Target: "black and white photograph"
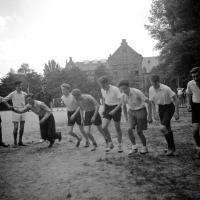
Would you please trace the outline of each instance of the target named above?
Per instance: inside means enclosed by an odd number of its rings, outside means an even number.
[[[0,0],[0,200],[200,200],[200,0]]]

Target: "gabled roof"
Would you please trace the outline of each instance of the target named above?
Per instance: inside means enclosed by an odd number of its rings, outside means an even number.
[[[110,65],[116,65],[133,64],[137,64],[142,61],[142,56],[130,47],[127,43],[125,39],[123,39],[121,45],[108,59],[109,66]]]

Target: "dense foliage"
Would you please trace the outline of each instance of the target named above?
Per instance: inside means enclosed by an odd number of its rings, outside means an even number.
[[[154,73],[165,74],[165,81],[172,86],[177,85],[177,79],[181,87],[185,87],[188,80],[190,79],[189,74],[190,69],[195,66],[200,66],[200,0],[153,0],[149,20],[150,24],[145,26],[150,33],[152,37],[158,41],[155,47],[156,49],[160,50],[160,54],[161,64],[155,70],[154,68]]]

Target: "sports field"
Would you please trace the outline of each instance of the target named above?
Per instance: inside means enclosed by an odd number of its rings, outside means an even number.
[[[142,156],[138,153],[131,157],[127,156],[129,144],[126,132],[127,128],[127,124],[122,121],[123,141],[124,152],[119,154],[116,147],[110,153],[105,153],[103,141],[99,133],[93,128],[93,134],[98,142],[99,146],[95,152],[91,152],[89,148],[83,148],[84,142],[82,142],[80,148],[75,148],[75,141],[67,135],[66,118],[66,114],[64,110],[54,110],[54,114],[56,121],[57,129],[61,131],[63,135],[63,139],[61,143],[57,142],[52,149],[46,148],[47,143],[37,143],[40,138],[39,133],[38,119],[36,115],[31,112],[27,113],[27,117],[24,136],[24,141],[29,146],[17,148],[0,148],[0,199],[5,200],[99,200],[174,200],[178,199],[183,200],[195,200],[200,199],[200,161],[193,158],[194,148],[191,127],[190,113],[185,110],[181,110],[180,120],[172,122],[177,150],[177,156],[169,158],[163,156],[163,150],[165,147],[165,142],[156,125],[150,125],[146,135],[150,153]],[[12,144],[12,132],[13,126],[11,120],[11,112],[1,112],[3,133],[4,142]],[[115,145],[117,148],[116,138],[113,126],[110,127]],[[75,132],[79,133],[77,128]]]

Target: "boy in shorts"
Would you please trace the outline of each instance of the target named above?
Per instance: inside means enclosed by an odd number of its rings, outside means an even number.
[[[147,112],[145,104],[146,102],[148,105],[148,111],[151,111],[150,106],[151,105],[147,97],[139,90],[135,88],[130,88],[128,80],[123,80],[119,83],[119,87],[122,92],[123,92],[121,100],[121,102],[123,106],[123,110],[125,118],[129,123],[128,135],[130,140],[132,144],[132,148],[129,153],[129,155],[133,155],[132,154],[137,152],[138,150],[138,146],[136,145],[135,138],[133,132],[133,128],[134,130],[136,126],[137,128],[137,133],[141,141],[142,145],[142,147],[140,153],[143,154],[147,153],[148,151],[146,144],[146,139],[143,133],[144,130],[147,130],[147,122],[151,123],[152,121],[151,113]],[[130,106],[129,107],[128,113],[126,105]]]
[[[103,122],[102,124],[103,130],[106,134],[108,136],[109,144],[106,149],[107,152],[114,148],[114,146],[112,142],[111,135],[108,128],[112,119],[113,119],[115,128],[117,133],[118,145],[118,151],[119,153],[123,152],[122,143],[122,133],[120,125],[121,117],[121,113],[122,111],[120,101],[121,97],[121,93],[118,87],[115,86],[110,84],[107,76],[103,76],[98,79],[98,82],[101,88],[101,91],[103,99]]]
[[[22,146],[26,146],[22,141],[24,131],[25,119],[25,113],[17,113],[13,112],[12,115],[12,120],[14,125],[13,134],[14,139],[14,143],[13,147],[17,147],[17,145]],[[20,81],[16,81],[15,84],[16,90],[12,92],[7,96],[3,99],[3,101],[10,109],[10,105],[7,102],[7,101],[12,100],[13,107],[16,109],[24,109],[25,107],[25,98],[27,94],[26,93],[22,91],[22,82]],[[19,134],[19,136],[18,145],[17,142],[18,129],[20,123]]]
[[[86,141],[85,146],[85,147],[89,147],[89,141],[87,136],[83,128],[83,126],[81,120],[80,109],[77,103],[77,102],[72,94],[70,93],[71,89],[71,85],[64,83],[61,86],[61,90],[63,95],[62,95],[61,99],[64,104],[66,107],[67,108],[68,124],[69,129],[70,129],[68,133],[73,137],[77,139],[77,142],[76,147],[79,147],[81,141],[81,137],[80,137],[74,133],[73,129],[76,122],[79,127],[80,132],[82,133]]]
[[[92,151],[96,150],[97,144],[94,138],[91,133],[91,127],[93,123],[96,127],[97,127],[98,131],[102,134],[107,144],[107,138],[103,131],[102,126],[102,121],[99,112],[99,105],[97,101],[91,95],[87,94],[82,94],[80,90],[78,89],[74,89],[72,92],[72,94],[75,98],[76,99],[79,106],[80,106],[81,114],[83,116],[83,111],[85,112],[84,123],[83,121],[86,131],[86,133],[88,137],[92,142],[93,144],[93,148],[90,150]],[[83,119],[83,117],[81,118]]]

